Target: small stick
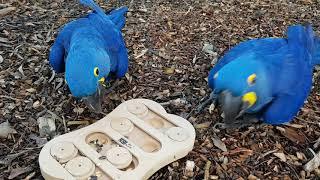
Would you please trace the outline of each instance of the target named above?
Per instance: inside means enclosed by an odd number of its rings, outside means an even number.
[[[211,161],[207,161],[205,167],[205,171],[204,180],[208,180],[209,179],[210,173]]]

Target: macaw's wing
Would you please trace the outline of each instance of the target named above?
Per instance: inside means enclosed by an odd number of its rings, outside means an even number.
[[[49,62],[50,64],[57,73],[61,73],[65,71],[65,64],[64,62],[65,50],[61,37],[58,36],[55,41],[51,48],[49,56]]]
[[[275,98],[266,109],[264,115],[264,121],[273,124],[279,124],[290,121],[296,115],[299,110],[303,105],[305,100],[309,94],[311,89],[312,83],[312,63],[310,59],[310,49],[313,45],[308,43],[310,37],[308,37],[308,33],[303,26],[292,26],[288,28],[287,36],[288,34],[288,41],[287,50],[283,54],[281,63],[279,67],[281,69],[277,75],[276,74],[277,79],[273,85]]]
[[[49,55],[49,60],[50,64],[57,73],[61,73],[65,71],[65,58],[67,55],[69,50],[70,42],[73,32],[77,29],[88,25],[88,22],[86,18],[80,18],[80,19],[70,22],[64,26],[58,34],[57,38],[56,39],[51,48]]]
[[[122,7],[111,11],[108,15],[119,31],[120,30],[124,27],[126,21],[125,16],[126,12],[127,14],[128,8],[126,7]]]
[[[116,77],[119,78],[124,76],[128,70],[128,64],[129,64],[127,48],[126,49],[125,43],[123,39],[121,39],[121,43],[118,51],[118,56],[117,54],[118,59],[117,64]]]
[[[108,50],[111,62],[111,69],[112,75],[114,75],[117,77],[115,78],[120,78],[124,76],[126,73],[128,69],[129,60],[128,59],[128,54],[126,46],[122,36],[121,35],[120,31],[115,42],[109,42],[106,47]],[[110,46],[116,47],[118,48],[110,48]]]
[[[297,93],[287,94],[281,94],[279,95],[274,99],[272,101],[266,108],[263,114],[263,118],[264,122],[272,124],[280,124],[285,123],[291,121],[298,112],[299,110],[303,105],[306,98],[310,91],[311,83],[311,79],[309,82],[308,80],[309,86],[310,87],[305,87],[301,90],[301,94]]]

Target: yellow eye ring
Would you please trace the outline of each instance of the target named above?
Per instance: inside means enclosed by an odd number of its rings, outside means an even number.
[[[247,82],[250,86],[251,85],[255,84],[256,80],[256,74],[252,74],[247,78]]]
[[[99,76],[99,69],[100,68],[96,67],[94,69],[94,76],[97,77]]]

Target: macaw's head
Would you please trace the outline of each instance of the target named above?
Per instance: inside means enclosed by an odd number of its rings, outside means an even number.
[[[219,95],[218,98],[219,102],[222,106],[222,109],[224,113],[224,120],[226,124],[232,124],[235,120],[239,118],[245,113],[253,113],[257,112],[272,100],[271,76],[268,72],[268,68],[262,63],[256,60],[252,57],[241,57],[229,63],[223,67],[217,72],[215,74],[212,70],[209,75],[209,86]]]
[[[66,62],[66,67],[65,78],[71,92],[73,96],[77,98],[81,98],[86,104],[90,109],[96,112],[101,112],[101,102],[103,98],[104,93],[103,92],[105,84],[105,77],[107,77],[110,71],[110,60],[108,55],[106,51],[101,49],[94,49],[89,47],[85,48],[78,47],[76,52],[69,52]]]

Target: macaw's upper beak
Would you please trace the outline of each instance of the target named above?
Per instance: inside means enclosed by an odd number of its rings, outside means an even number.
[[[241,117],[250,106],[249,102],[243,101],[243,97],[239,96],[233,96],[231,92],[226,90],[219,94],[219,101],[222,106],[222,109],[224,113],[224,120],[225,124],[234,124],[239,117]]]
[[[96,92],[92,95],[85,97],[82,98],[82,99],[89,108],[91,110],[97,113],[98,113],[102,112],[102,108],[101,106],[104,94],[104,87],[102,83],[99,83],[99,85]]]

